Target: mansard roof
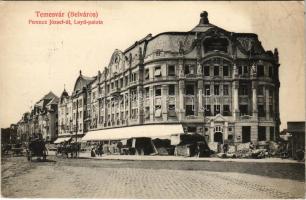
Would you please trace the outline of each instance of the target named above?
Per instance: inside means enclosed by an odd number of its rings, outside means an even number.
[[[54,99],[57,99],[58,101],[58,97],[51,91],[50,92],[43,96],[44,97],[40,99],[34,106],[44,108],[48,103]]]
[[[114,52],[107,67],[105,67],[100,77],[100,82],[121,72],[132,66],[134,62],[146,58],[155,52],[160,51],[177,54],[180,53],[187,54],[193,50],[199,40],[204,40],[211,37],[216,38],[220,38],[229,40],[244,54],[255,59],[264,59],[273,60],[275,56],[269,51],[266,52],[258,39],[257,34],[251,33],[236,33],[227,31],[213,24],[209,23],[208,17],[208,13],[205,11],[201,13],[199,22],[191,31],[185,32],[163,32],[153,36],[150,34],[140,40],[137,41],[123,52],[117,49]],[[115,63],[118,57],[119,62]]]
[[[52,99],[56,97],[58,98],[51,90],[49,93],[44,96],[41,100],[46,99]]]
[[[80,72],[79,76],[76,81],[74,87],[73,94],[76,94],[78,90],[79,91],[83,91],[81,90],[85,87],[86,88],[89,84],[95,80],[96,76],[92,77],[89,77],[82,75],[81,69]]]

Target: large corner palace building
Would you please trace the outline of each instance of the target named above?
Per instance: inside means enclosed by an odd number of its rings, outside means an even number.
[[[208,142],[222,142],[226,141],[238,143],[274,140],[278,134],[280,122],[279,113],[279,62],[277,48],[273,52],[264,50],[256,34],[250,33],[238,33],[230,32],[209,23],[207,12],[202,12],[199,24],[190,31],[186,32],[165,32],[154,36],[150,34],[137,42],[124,51],[115,50],[107,67],[95,77],[85,77],[80,73],[71,96],[66,93],[61,98],[59,109],[70,103],[70,119],[66,119],[74,128],[69,128],[69,124],[65,125],[65,116],[59,123],[59,136],[66,133],[61,128],[68,127],[68,134],[77,127],[76,131],[81,135],[123,127],[129,127],[157,124],[161,125],[172,124],[181,124],[185,133],[190,132],[204,135]],[[158,131],[163,132],[162,127]],[[61,114],[59,110],[59,120]]]

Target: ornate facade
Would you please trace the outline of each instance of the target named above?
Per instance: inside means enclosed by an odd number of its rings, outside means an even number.
[[[91,83],[95,80],[96,77],[87,77],[83,75],[81,70],[79,76],[75,83],[73,92],[70,97],[65,88],[62,94],[58,105],[59,121],[59,138],[65,138],[70,140],[72,136],[72,140],[80,140],[84,133],[88,131],[88,121],[90,114],[90,109],[86,110],[91,107],[87,105],[87,102],[90,102],[90,92],[89,88]]]
[[[78,89],[74,88],[73,97],[73,120],[77,112],[81,112],[78,125],[85,132],[90,131],[135,125],[156,124],[182,124],[186,132],[192,132],[204,135],[209,142],[222,142],[227,141],[236,143],[254,141],[252,142],[272,140],[278,135],[280,122],[279,113],[279,62],[277,48],[273,52],[264,50],[256,34],[250,33],[238,33],[230,32],[209,23],[207,12],[203,12],[198,25],[188,32],[165,32],[154,36],[150,34],[124,51],[115,50],[107,67],[95,77],[86,79],[87,81],[77,81],[76,85],[83,85]],[[74,110],[76,101],[83,105]]]

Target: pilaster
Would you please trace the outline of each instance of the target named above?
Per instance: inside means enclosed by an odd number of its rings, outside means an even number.
[[[162,93],[162,97],[161,102],[162,100],[161,104],[162,114],[163,121],[167,121],[167,101],[168,89],[168,85],[162,85],[162,89],[161,87]]]
[[[184,104],[185,106],[184,101],[184,97],[185,85],[185,81],[183,80],[179,80],[179,118],[180,122],[184,117],[185,111]]]
[[[253,79],[252,84],[252,113],[253,119],[257,119],[258,117],[257,101],[257,84]]]
[[[238,95],[239,83],[240,82],[237,81],[233,82],[233,106],[234,104],[233,111],[233,115],[236,120],[239,118],[239,97]]]
[[[270,111],[269,104],[270,106],[269,92],[269,88],[267,87],[265,87],[265,104],[266,116],[266,120],[269,120],[270,118]]]

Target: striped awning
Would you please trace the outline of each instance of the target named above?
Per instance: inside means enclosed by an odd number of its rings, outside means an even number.
[[[63,142],[68,141],[72,138],[70,137],[64,137],[60,138],[56,138],[58,139],[54,141],[54,144],[58,144]]]
[[[114,128],[94,131],[89,132],[81,139],[84,141],[92,141],[113,140],[119,140],[132,138],[149,137],[153,139],[167,136],[184,134],[184,132],[183,128],[181,124],[158,124],[154,125],[146,125],[134,126],[118,128]]]

